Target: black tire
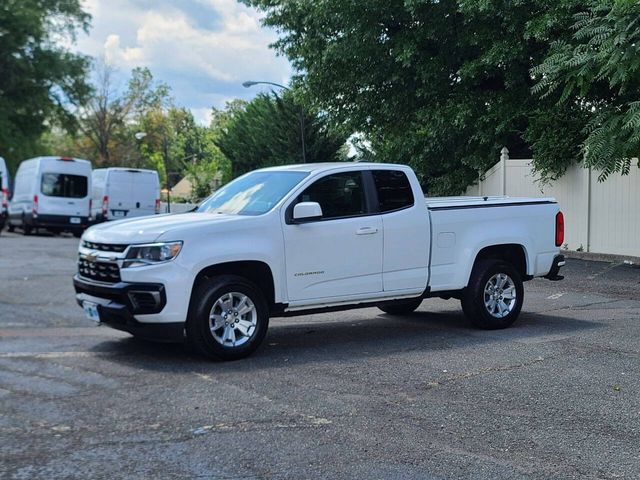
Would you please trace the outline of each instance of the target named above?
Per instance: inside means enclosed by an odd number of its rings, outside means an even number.
[[[521,275],[512,265],[502,260],[488,259],[478,261],[474,267],[469,283],[463,293],[461,302],[464,313],[474,326],[483,329],[502,329],[511,326],[517,319],[522,307],[524,298],[524,290]],[[495,314],[490,313],[491,305],[485,306],[485,289],[490,279],[499,274],[504,274],[510,278],[515,292],[515,298],[511,309],[500,318],[499,307],[495,307]],[[502,297],[503,293],[500,289],[496,294],[498,302]],[[501,305],[510,305],[509,300],[503,301]],[[489,303],[492,298],[488,298]]]
[[[7,228],[8,232],[13,233],[15,230],[15,226],[13,224],[9,223],[8,224]]]
[[[416,310],[421,304],[423,300],[421,297],[417,299],[403,300],[392,302],[394,303],[379,304],[378,308],[384,312],[391,315],[405,315],[410,314]]]
[[[262,342],[268,329],[269,317],[268,306],[263,294],[257,286],[243,277],[232,275],[222,275],[203,282],[194,289],[192,304],[186,326],[187,341],[198,353],[210,357],[225,360],[234,360],[246,357],[256,350]],[[256,315],[256,325],[248,340],[240,346],[224,346],[215,339],[210,327],[210,314],[216,302],[227,294],[236,292],[248,297],[255,307]]]
[[[83,231],[81,230],[75,230],[77,231],[73,231],[72,233],[75,238],[81,238]]]
[[[21,219],[21,227],[23,231],[23,235],[31,235],[32,230],[31,226],[27,225],[26,220],[24,213],[23,212]]]

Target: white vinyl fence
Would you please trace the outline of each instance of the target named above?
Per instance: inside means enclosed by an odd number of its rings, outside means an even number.
[[[192,209],[196,206],[196,204],[190,203],[177,203],[171,202],[170,207],[171,213],[182,213]],[[160,213],[168,213],[168,204],[165,202],[161,202]]]
[[[599,253],[623,255],[640,257],[640,169],[635,158],[629,175],[613,174],[603,182],[598,182],[598,172],[578,165],[571,167],[562,178],[549,185],[541,185],[532,170],[530,159],[509,159],[508,150],[504,148],[499,162],[487,172],[477,184],[468,188],[466,195],[506,195],[511,196],[556,197],[565,216],[565,240],[570,250],[581,250]]]

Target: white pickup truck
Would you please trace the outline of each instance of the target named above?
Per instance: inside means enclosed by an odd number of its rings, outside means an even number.
[[[523,281],[542,276],[557,281],[565,258],[558,252],[564,236],[564,219],[554,199],[491,197],[425,198],[414,172],[407,166],[371,163],[327,163],[275,167],[250,172],[221,188],[191,212],[112,222],[91,227],[83,235],[79,249],[78,272],[74,279],[77,300],[89,318],[137,336],[167,341],[187,339],[203,355],[233,360],[251,354],[264,339],[270,317],[375,306],[390,315],[411,313],[426,297],[460,298],[464,312],[474,326],[487,329],[506,328],[516,320],[524,301]]]

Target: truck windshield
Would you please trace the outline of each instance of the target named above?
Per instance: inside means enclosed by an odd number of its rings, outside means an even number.
[[[196,212],[248,215],[259,215],[265,213],[275,206],[282,198],[307,176],[308,172],[286,171],[259,171],[247,174],[229,183],[217,191],[197,208]]]

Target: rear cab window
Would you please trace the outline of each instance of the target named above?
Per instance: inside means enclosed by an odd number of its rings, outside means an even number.
[[[58,173],[43,173],[41,183],[41,193],[46,196],[70,198],[83,198],[87,196],[88,190],[88,181],[87,176]]]
[[[408,178],[403,171],[395,170],[372,170],[372,174],[376,189],[378,200],[378,209],[379,213],[386,213],[410,207],[414,205],[414,195]]]

